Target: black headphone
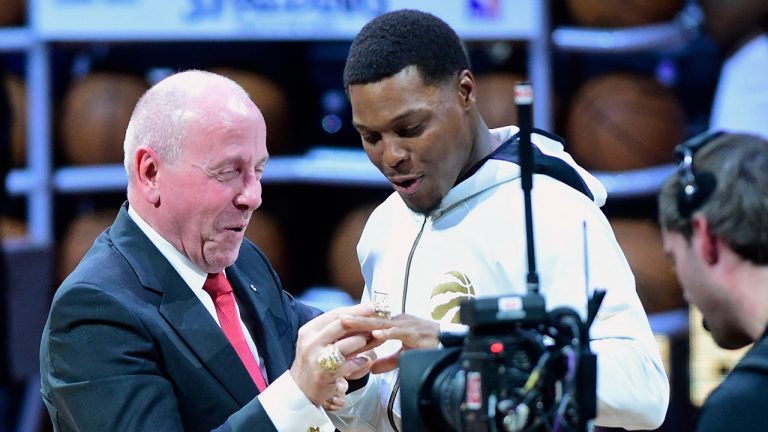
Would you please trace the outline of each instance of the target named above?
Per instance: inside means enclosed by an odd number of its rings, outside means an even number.
[[[714,191],[717,183],[714,175],[707,171],[695,173],[693,163],[694,156],[698,151],[723,133],[722,131],[708,131],[697,135],[676,146],[674,151],[677,158],[677,170],[680,189],[677,194],[678,211],[681,217],[686,219],[708,199]]]

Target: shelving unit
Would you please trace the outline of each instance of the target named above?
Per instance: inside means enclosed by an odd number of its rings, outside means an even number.
[[[604,53],[669,52],[681,49],[688,45],[698,34],[700,26],[703,20],[703,13],[697,5],[690,3],[671,21],[630,28],[612,29],[601,29],[577,27],[562,27],[552,30],[552,41],[554,48],[562,51],[577,52]]]
[[[41,122],[27,122],[27,163],[24,169],[12,171],[5,182],[9,195],[25,195],[27,199],[29,235],[27,241],[20,243],[2,244],[8,279],[8,292],[3,292],[7,311],[2,318],[5,322],[2,328],[8,332],[3,341],[9,343],[9,372],[11,378],[23,380],[23,390],[19,395],[16,431],[40,430],[42,406],[39,397],[39,380],[37,364],[38,343],[48,308],[53,261],[51,257],[51,216],[52,191],[48,183],[51,171],[49,138],[48,61],[47,47],[36,38],[34,31],[29,28],[0,28],[0,55],[7,53],[21,53],[25,54],[28,110],[27,118],[41,117]],[[34,266],[35,272],[27,271]],[[4,411],[8,406],[0,406]]]
[[[554,28],[551,33],[552,50],[574,53],[606,54],[653,53],[671,53],[684,49],[698,36],[703,20],[703,12],[695,2],[690,2],[670,21],[636,27],[604,29],[566,26]],[[603,183],[611,198],[626,198],[652,196],[657,192],[663,180],[673,173],[675,168],[671,163],[642,169],[618,172],[592,172]]]
[[[95,9],[107,19],[82,16],[84,6],[59,7],[55,14],[46,9],[54,5],[53,0],[31,0],[30,5],[30,28],[0,29],[0,52],[25,52],[27,60],[28,118],[33,119],[27,125],[28,147],[26,168],[11,171],[7,180],[9,195],[28,197],[29,240],[35,244],[52,244],[52,195],[123,190],[127,183],[122,165],[52,167],[52,156],[49,48],[53,43],[94,42],[210,41],[225,42],[248,40],[325,40],[350,39],[370,17],[360,13],[334,22],[340,26],[330,26],[315,15],[309,15],[304,26],[286,25],[275,27],[271,33],[260,27],[244,30],[244,23],[221,11],[216,22],[185,24],[183,18],[163,18],[163,10],[138,24],[122,5],[124,16],[113,16],[116,12],[103,4]],[[535,87],[535,121],[538,128],[551,129],[551,50],[598,52],[630,52],[680,48],[686,44],[700,19],[697,9],[685,9],[674,22],[627,29],[590,29],[566,27],[554,29],[550,34],[547,2],[538,0],[514,1],[514,20],[504,20],[505,29],[491,25],[469,26],[464,23],[450,22],[465,40],[480,40],[501,34],[510,39],[527,41],[528,47],[528,74]],[[361,151],[316,147],[301,156],[277,156],[272,159],[263,181],[281,183],[314,183],[334,185],[386,186],[386,182]],[[653,194],[663,178],[672,171],[671,165],[619,173],[595,173],[614,198]],[[185,11],[180,0],[165,2],[164,11]],[[146,17],[146,7],[162,7],[152,2],[140,3],[134,14]],[[423,1],[423,9],[441,9],[439,0]],[[456,19],[454,10],[445,19]],[[262,18],[250,17],[250,24]],[[402,6],[392,1],[392,9]],[[277,16],[278,20],[286,21],[286,16]],[[165,19],[166,26],[158,24]]]
[[[0,50],[25,52],[27,56],[28,119],[27,144],[27,167],[11,171],[6,181],[10,196],[27,196],[29,237],[31,243],[49,245],[53,242],[52,222],[54,217],[52,206],[53,195],[123,190],[128,183],[121,165],[52,167],[50,50],[51,44],[76,42],[101,43],[123,42],[146,43],[161,41],[206,41],[227,42],[249,40],[350,40],[373,15],[383,11],[349,11],[345,16],[330,16],[321,11],[308,11],[299,22],[289,12],[258,14],[253,11],[236,11],[208,6],[193,11],[185,0],[158,2],[140,1],[129,4],[102,2],[63,3],[52,0],[30,0],[30,28],[0,30]],[[502,39],[527,41],[529,54],[528,69],[529,77],[536,85],[535,119],[538,126],[550,129],[551,76],[547,1],[529,0],[502,3],[499,10],[487,10],[488,16],[478,18],[474,25],[462,16],[468,12],[456,7],[452,9],[439,0],[425,0],[418,6],[445,18],[465,40]],[[384,179],[368,161],[363,152],[318,147],[301,156],[278,156],[271,159],[265,182],[334,184],[339,185],[386,185]],[[409,7],[410,3],[403,0],[392,0],[386,4],[392,9]]]
[[[36,119],[27,123],[27,164],[25,169],[12,171],[8,177],[6,187],[10,195],[26,195],[28,202],[28,213],[29,239],[31,244],[46,245],[51,243],[52,233],[50,219],[52,203],[52,190],[49,185],[51,170],[50,121],[49,78],[48,47],[37,38],[34,30],[27,28],[0,29],[0,52],[23,52],[26,56],[26,78],[28,107],[27,118]]]

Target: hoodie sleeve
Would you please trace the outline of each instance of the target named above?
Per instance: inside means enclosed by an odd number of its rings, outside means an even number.
[[[534,201],[537,227],[547,227],[537,231],[537,258],[540,268],[541,284],[549,307],[586,305],[585,286],[591,291],[598,288],[606,290],[606,296],[590,329],[591,346],[598,359],[597,380],[598,414],[594,424],[605,427],[619,427],[632,430],[657,428],[664,421],[669,401],[669,384],[647,316],[636,292],[634,276],[614,236],[610,225],[602,212],[580,194],[566,193],[563,186],[546,178],[539,178],[535,186],[538,193],[555,199]],[[568,208],[568,216],[563,215],[562,208]],[[585,249],[588,255],[586,265],[584,258]],[[586,277],[585,264],[589,269]]]

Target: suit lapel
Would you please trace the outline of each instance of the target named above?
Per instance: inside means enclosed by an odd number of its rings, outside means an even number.
[[[130,262],[145,288],[160,294],[161,298],[158,307],[159,313],[186,343],[210,372],[241,405],[245,405],[257,395],[258,391],[250,376],[220,328],[203,305],[175,270],[130,218],[127,213],[127,207],[123,206],[111,230],[113,241]]]

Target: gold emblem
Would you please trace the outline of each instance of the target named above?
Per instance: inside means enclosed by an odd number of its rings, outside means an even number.
[[[464,274],[458,271],[450,271],[442,275],[437,285],[434,287],[430,296],[431,314],[432,318],[437,321],[446,321],[454,323],[460,323],[459,306],[461,299],[475,297],[475,290],[469,278]]]

